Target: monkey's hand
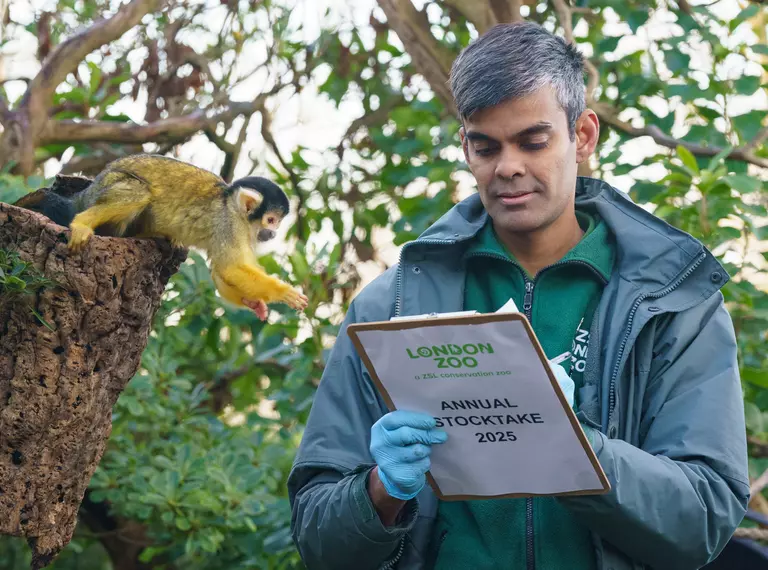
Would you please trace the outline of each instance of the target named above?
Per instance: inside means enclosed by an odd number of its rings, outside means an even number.
[[[227,290],[227,298],[236,299],[239,304],[246,304],[243,300],[249,300],[249,303],[256,303],[261,300],[266,304],[277,302],[282,302],[297,310],[304,310],[308,303],[307,297],[286,283],[275,277],[266,273],[262,268],[251,264],[242,263],[216,269],[214,280],[223,286],[218,290]]]
[[[68,245],[71,252],[80,252],[88,241],[94,234],[93,228],[85,225],[74,222],[70,224],[71,233]]]

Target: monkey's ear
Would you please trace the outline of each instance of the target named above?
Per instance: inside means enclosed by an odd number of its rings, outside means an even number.
[[[242,211],[249,215],[259,207],[263,201],[263,195],[260,193],[240,186],[237,190],[236,198],[238,205]]]

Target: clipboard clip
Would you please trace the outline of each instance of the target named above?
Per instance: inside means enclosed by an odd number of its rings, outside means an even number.
[[[468,311],[461,311],[440,313],[434,312],[425,314],[393,317],[389,319],[391,321],[416,320],[434,318],[451,318],[478,314],[477,310],[470,310]]]

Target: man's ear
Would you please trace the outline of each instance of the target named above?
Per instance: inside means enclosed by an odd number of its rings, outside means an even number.
[[[263,201],[263,195],[256,191],[242,187],[239,187],[236,192],[236,198],[239,208],[247,215],[249,215],[259,207]]]
[[[582,163],[589,159],[596,147],[599,136],[599,120],[595,112],[588,108],[578,119],[575,126],[576,148],[576,155],[577,163]]]
[[[465,134],[465,129],[463,125],[462,125],[459,130],[460,139],[462,148],[465,158],[466,162],[469,163],[468,141]]]

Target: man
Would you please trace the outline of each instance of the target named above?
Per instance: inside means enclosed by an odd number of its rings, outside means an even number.
[[[496,26],[464,50],[455,63],[450,81],[462,124],[460,135],[467,163],[477,182],[478,193],[454,207],[418,239],[403,247],[400,262],[365,288],[353,301],[324,373],[289,481],[294,539],[308,569],[441,569],[635,570],[648,567],[681,570],[700,568],[718,555],[744,516],[749,496],[744,418],[734,331],[720,289],[729,278],[721,265],[699,242],[647,212],[605,182],[577,176],[577,165],[587,160],[597,144],[599,126],[595,113],[585,108],[582,60],[576,49],[533,23]],[[463,310],[494,311],[511,298],[525,311],[549,359],[572,348],[575,357],[556,371],[612,487],[608,495],[455,502],[439,502],[425,481],[431,449],[446,439],[430,417],[407,410],[389,413],[344,330],[349,323],[388,320],[391,316]]]

